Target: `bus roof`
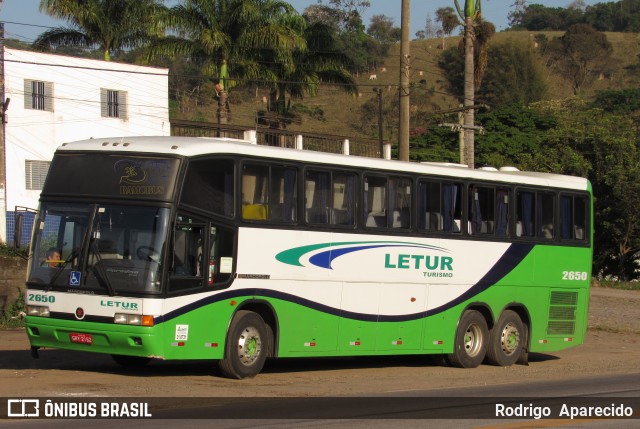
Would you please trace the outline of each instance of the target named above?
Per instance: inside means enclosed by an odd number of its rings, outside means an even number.
[[[400,173],[430,174],[455,178],[493,181],[578,190],[588,190],[588,182],[586,178],[556,174],[521,171],[513,168],[501,169],[470,169],[459,164],[441,163],[414,163],[357,156],[257,145],[245,140],[224,138],[158,136],[99,138],[66,143],[58,147],[58,152],[75,151],[96,151],[114,153],[124,153],[129,152],[155,154],[166,154],[193,157],[210,154],[223,154],[265,157],[286,161],[301,161],[334,166],[349,166],[377,170],[394,171]]]

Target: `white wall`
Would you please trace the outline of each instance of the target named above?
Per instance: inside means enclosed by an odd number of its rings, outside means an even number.
[[[168,69],[148,67],[17,50],[5,48],[4,57],[5,85],[5,99],[10,98],[6,119],[6,211],[13,211],[15,205],[36,208],[40,191],[26,190],[25,175],[25,160],[51,160],[56,147],[65,142],[93,138],[145,135],[170,135],[168,101]],[[53,112],[28,109],[24,108],[24,79],[53,82]],[[100,88],[127,92],[128,119],[101,117],[100,100]],[[6,241],[6,233],[0,224],[0,239]]]

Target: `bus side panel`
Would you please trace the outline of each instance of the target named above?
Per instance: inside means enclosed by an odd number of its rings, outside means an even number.
[[[164,329],[164,336],[162,340],[166,359],[222,359],[224,355],[224,348],[228,327],[236,307],[230,304],[229,300],[216,301],[215,295],[204,299],[214,301],[210,303],[202,302],[193,305],[181,307],[168,312],[162,325]]]
[[[293,302],[272,299],[270,301],[277,314],[279,322],[279,349],[278,356],[283,357],[288,357],[320,354],[325,355],[335,355],[337,348],[337,338],[340,321],[338,315],[310,308]]]
[[[534,250],[535,264],[533,288],[544,289],[544,293],[540,290],[538,305],[531,308],[532,318],[538,322],[533,325],[531,343],[531,351],[550,351],[559,350],[583,343],[585,338],[588,322],[588,305],[591,275],[591,248],[584,248],[553,246],[537,246]]]

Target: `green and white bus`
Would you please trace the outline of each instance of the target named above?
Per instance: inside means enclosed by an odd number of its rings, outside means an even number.
[[[484,362],[504,366],[526,361],[529,352],[552,352],[582,343],[585,339],[592,256],[592,199],[590,183],[584,178],[501,169],[467,169],[456,165],[403,162],[263,146],[230,139],[163,137],[92,139],[64,144],[55,153],[42,193],[34,223],[27,282],[27,331],[34,357],[42,347],[108,353],[121,365],[142,365],[153,359],[218,361],[224,375],[235,378],[253,377],[262,370],[266,358],[286,357],[444,354],[454,366],[473,368]]]

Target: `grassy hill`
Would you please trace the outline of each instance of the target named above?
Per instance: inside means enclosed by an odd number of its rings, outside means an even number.
[[[360,89],[358,96],[347,95],[335,86],[323,86],[317,96],[292,101],[300,104],[303,110],[301,122],[289,125],[288,129],[316,133],[339,135],[347,137],[372,137],[377,134],[377,120],[368,119],[362,123],[361,110],[366,103],[377,109],[375,89],[381,88],[385,105],[396,103],[399,78],[399,45],[393,47],[384,64],[377,69],[355,77]],[[411,80],[412,88],[411,99],[412,127],[420,126],[420,119],[444,109],[457,108],[459,101],[449,94],[445,84],[445,78],[437,64],[442,51],[442,39],[412,41],[411,48]],[[605,33],[614,49],[609,69],[600,80],[596,80],[583,91],[582,97],[590,98],[599,90],[628,88],[640,86],[640,35],[636,33]],[[268,93],[266,89],[257,89],[250,92],[235,90],[231,92],[233,125],[255,126],[256,112],[267,108],[265,102]],[[554,73],[553,69],[546,68],[549,90],[546,97],[550,99],[560,99],[573,96],[571,85]],[[188,114],[176,114],[171,118],[180,119],[201,120],[215,122],[217,104],[213,99],[190,110]],[[533,44],[536,32],[498,32],[489,43],[502,43],[510,39]],[[393,141],[395,125],[390,123],[385,126],[385,138]],[[459,45],[460,36],[445,39],[445,48]],[[548,39],[561,36],[563,32],[545,32]],[[375,75],[375,80],[369,77]]]

